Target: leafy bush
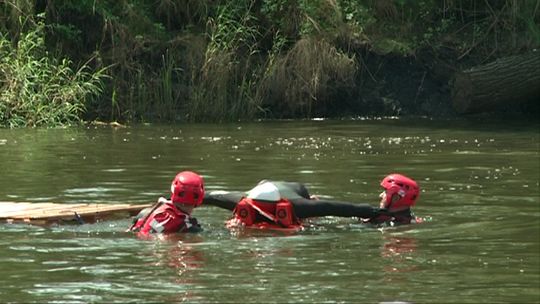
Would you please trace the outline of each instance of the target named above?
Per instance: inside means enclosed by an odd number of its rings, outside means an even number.
[[[6,36],[0,35],[0,126],[11,127],[62,126],[81,122],[81,115],[85,110],[85,101],[93,96],[99,95],[102,90],[102,80],[105,75],[103,70],[92,73],[88,65],[84,64],[76,71],[71,68],[72,62],[67,59],[59,60],[49,55],[45,48],[44,35],[44,25],[40,22],[32,30],[22,34],[15,47]]]

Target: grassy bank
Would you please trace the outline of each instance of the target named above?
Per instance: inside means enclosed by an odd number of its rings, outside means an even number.
[[[450,104],[448,84],[455,71],[535,48],[540,45],[540,0],[511,1],[467,1],[345,0],[335,1],[321,0],[209,1],[179,0],[157,1],[49,1],[7,0],[0,3],[0,35],[1,68],[0,125],[7,126],[59,125],[75,123],[81,120],[142,121],[233,121],[239,119],[360,115],[454,115]]]

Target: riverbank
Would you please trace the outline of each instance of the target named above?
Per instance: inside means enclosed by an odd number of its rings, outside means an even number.
[[[72,3],[68,1],[36,2],[27,0],[12,4],[0,3],[0,28],[4,42],[0,48],[4,59],[2,69],[13,72],[3,74],[0,84],[4,92],[0,97],[0,125],[9,127],[71,124],[79,121],[162,122],[184,121],[195,122],[220,122],[252,119],[408,115],[439,117],[461,116],[454,105],[453,94],[456,73],[514,55],[527,54],[540,46],[539,1],[501,1],[494,5],[484,1],[454,2],[439,1],[407,2],[394,0],[366,1],[247,1],[240,3],[225,1],[168,1],[156,7],[154,2],[144,1],[130,4],[104,1]],[[503,106],[482,108],[483,115],[538,115],[539,107],[536,102],[526,102],[517,94],[512,101],[502,100]],[[523,71],[524,78],[533,79],[539,72]],[[74,73],[38,73],[42,71],[64,71],[69,69]],[[47,84],[52,81],[61,89],[52,90]],[[44,47],[34,48],[41,40]]]

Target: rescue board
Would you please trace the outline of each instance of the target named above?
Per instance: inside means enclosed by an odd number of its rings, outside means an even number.
[[[10,223],[19,222],[24,222],[33,224],[44,225],[68,221],[74,221],[79,223],[94,222],[123,214],[134,215],[143,209],[151,206],[151,204],[102,204],[92,203],[72,204],[50,203],[11,202],[0,202],[0,222],[6,222]]]

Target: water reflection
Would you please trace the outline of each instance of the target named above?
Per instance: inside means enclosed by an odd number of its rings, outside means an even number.
[[[204,243],[204,238],[197,234],[159,234],[155,235],[138,235],[138,238],[142,240],[149,249],[145,251],[146,258],[149,262],[149,266],[158,269],[168,269],[173,271],[173,273],[163,272],[164,278],[171,280],[170,282],[181,286],[182,292],[177,292],[173,295],[165,296],[165,301],[178,303],[189,302],[199,299],[195,292],[196,288],[202,284],[195,274],[197,270],[205,267],[206,258],[203,251],[197,246]]]
[[[384,242],[381,249],[381,257],[387,261],[383,269],[388,273],[398,273],[418,271],[418,265],[411,265],[411,262],[415,257],[418,246],[417,241],[414,237],[408,236],[396,236],[386,233],[383,236]]]
[[[227,223],[227,227],[230,232],[231,236],[240,239],[250,238],[265,237],[277,237],[292,236],[297,235],[300,231],[286,230],[280,231],[276,230],[264,229],[251,228],[247,228],[240,226],[232,227]]]
[[[150,250],[148,255],[153,259],[152,266],[165,266],[171,269],[174,269],[176,274],[180,277],[187,273],[191,270],[199,268],[204,264],[204,254],[195,246],[204,242],[203,238],[197,235],[187,234],[169,234],[165,235],[161,234],[156,234],[154,235],[139,235],[138,237],[146,242],[153,242],[152,250]],[[176,283],[192,283],[188,280],[182,280],[186,278],[179,278]]]
[[[160,240],[174,243],[165,251],[159,250],[154,252],[157,261],[156,266],[166,266],[175,270],[178,276],[177,283],[193,283],[185,276],[190,271],[202,267],[204,263],[204,257],[203,252],[196,248],[196,244],[201,243],[204,241],[202,237],[196,237],[190,236],[188,240],[182,235],[175,234],[177,235],[159,236]]]

